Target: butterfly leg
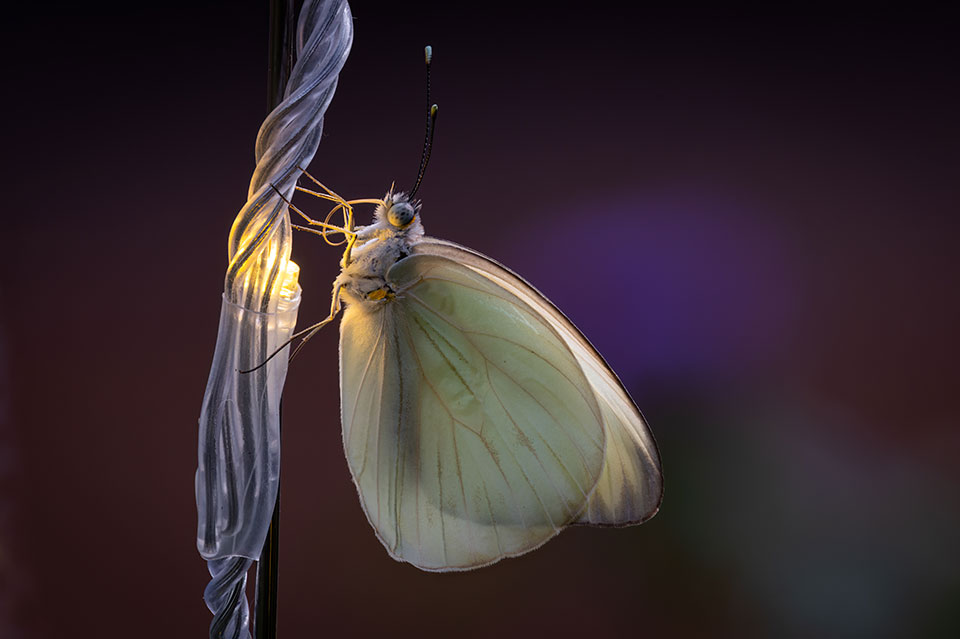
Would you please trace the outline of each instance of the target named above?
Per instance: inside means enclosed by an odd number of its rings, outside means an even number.
[[[357,199],[348,201],[326,186],[301,167],[298,167],[307,178],[322,189],[324,193],[305,188],[298,185],[297,190],[338,204],[327,215],[323,223],[313,221],[295,207],[294,210],[306,219],[313,226],[321,226],[323,230],[319,233],[331,246],[340,246],[343,242],[332,243],[327,237],[327,231],[342,232],[346,239],[346,246],[341,262],[341,267],[346,268],[352,261],[352,251],[358,239],[358,234],[354,224],[353,205],[363,203],[385,205],[384,200],[375,198],[365,199]],[[343,228],[330,225],[330,219],[334,213],[342,209],[344,214]],[[301,227],[295,227],[305,230]]]
[[[301,167],[298,167],[306,177],[325,191],[325,193],[320,193],[297,185],[296,189],[319,198],[339,203],[339,206],[334,209],[343,208],[345,213],[349,213],[349,218],[344,221],[344,227],[351,231],[354,230],[353,224],[352,205],[359,204],[375,204],[381,206],[385,206],[385,200],[378,198],[367,198],[350,200],[348,201],[318,180]]]
[[[290,361],[295,357],[307,342],[311,338],[322,328],[331,322],[341,310],[340,292],[341,288],[341,284],[335,283],[331,304],[330,312],[328,317],[313,325],[299,332],[292,336],[290,341],[302,335],[305,335],[290,357]]]
[[[336,210],[345,205],[345,203],[340,204],[329,214],[324,222],[320,222],[309,217],[291,202],[271,183],[271,186],[290,208],[306,220],[309,225],[314,226],[321,226],[323,230],[321,234],[328,243],[332,244],[326,236],[326,231],[332,231],[342,233],[348,237],[352,234],[352,230],[329,224],[329,219]],[[296,228],[303,230],[309,230],[299,226],[293,225]],[[351,214],[351,227],[352,225],[352,212]]]
[[[255,367],[247,370],[238,370],[242,374],[246,374],[255,371],[264,366],[272,359],[295,340],[303,336],[301,343],[295,348],[289,359],[292,360],[311,337],[334,319],[341,309],[340,294],[341,284],[335,283],[330,312],[327,318],[294,334],[265,359],[265,360]]]
[[[314,196],[323,199],[337,203],[337,205],[327,216],[325,222],[329,223],[330,218],[338,209],[343,209],[344,213],[344,228],[352,232],[353,230],[353,213],[351,204],[355,202],[347,202],[344,198],[327,187],[301,167],[298,167],[306,177],[325,191],[325,194],[305,188],[298,185],[296,189]]]

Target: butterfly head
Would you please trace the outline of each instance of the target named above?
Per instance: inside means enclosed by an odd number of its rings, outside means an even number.
[[[412,200],[403,192],[395,192],[390,191],[384,196],[382,205],[378,206],[375,215],[377,219],[385,222],[395,230],[401,230],[408,229],[418,218],[421,205],[419,201]]]

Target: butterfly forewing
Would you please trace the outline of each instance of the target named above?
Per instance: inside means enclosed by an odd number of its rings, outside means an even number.
[[[641,413],[619,380],[600,355],[574,325],[546,298],[518,275],[482,254],[447,241],[426,238],[413,248],[417,254],[441,256],[467,267],[497,286],[519,298],[553,328],[575,355],[600,406],[607,435],[604,469],[587,507],[576,523],[603,525],[625,525],[639,523],[648,519],[656,513],[662,496],[662,479],[659,454],[652,435]]]
[[[341,326],[341,374],[344,440],[348,461],[369,520],[392,555],[428,570],[452,570],[476,567],[535,548],[583,515],[604,467],[605,439],[602,410],[578,357],[548,318],[505,286],[465,265],[438,255],[414,255],[398,262],[387,275],[399,298],[380,305],[349,305]]]

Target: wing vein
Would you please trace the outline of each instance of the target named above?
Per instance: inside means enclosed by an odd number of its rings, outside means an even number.
[[[466,338],[483,356],[485,360],[490,360],[469,336],[473,334],[482,335],[502,340],[530,353],[552,368],[575,388],[600,423],[602,423],[602,417],[599,413],[599,407],[596,403],[596,399],[592,404],[581,388],[553,363],[528,347],[503,337],[465,330],[444,314],[436,310],[429,304],[414,294],[409,295],[429,311],[462,333]],[[571,357],[576,365],[582,371],[578,361],[571,351]],[[593,440],[596,444],[601,445],[599,441]]]
[[[556,530],[559,530],[549,511],[546,507],[538,492],[523,469],[523,465],[519,461],[514,454],[511,446],[506,446],[507,451],[511,454],[518,468],[530,486],[533,493],[539,502],[544,513],[550,521],[551,526]],[[522,432],[519,426],[502,400],[491,380],[490,387],[505,413],[518,432]],[[538,462],[545,475],[549,478],[552,486],[562,501],[562,494],[553,480],[552,476],[547,472],[535,451],[531,450],[530,451]]]
[[[356,418],[356,408],[359,404],[359,400],[366,382],[366,378],[375,355],[380,344],[380,340],[383,334],[383,321],[381,317],[380,330],[366,364],[359,383],[353,407],[351,411],[350,426],[349,424],[351,440],[355,431],[354,425]],[[363,457],[360,470],[357,474],[358,477],[362,475],[366,465],[367,455],[367,447],[363,446]]]

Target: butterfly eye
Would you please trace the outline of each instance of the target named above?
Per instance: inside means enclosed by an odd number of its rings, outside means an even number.
[[[392,205],[388,211],[387,218],[390,224],[398,228],[403,228],[410,224],[414,219],[415,213],[413,206],[406,202],[399,202]]]

